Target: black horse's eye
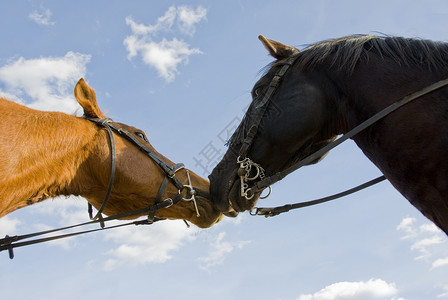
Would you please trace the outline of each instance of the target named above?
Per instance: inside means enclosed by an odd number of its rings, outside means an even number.
[[[134,134],[139,138],[146,142],[148,142],[148,141],[144,133],[140,132],[135,132]]]
[[[257,99],[261,97],[263,93],[263,89],[264,91],[263,87],[258,87],[254,89],[253,94],[254,98]]]

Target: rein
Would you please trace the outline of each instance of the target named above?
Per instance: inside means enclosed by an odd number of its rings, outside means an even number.
[[[363,122],[336,140],[284,170],[267,177],[257,175],[262,173],[264,176],[264,169],[258,164],[247,158],[247,154],[252,144],[264,114],[272,98],[280,83],[282,78],[297,59],[299,55],[294,55],[286,60],[281,69],[275,74],[261,103],[256,107],[260,109],[241,147],[237,161],[240,165],[238,172],[241,183],[241,196],[249,200],[257,193],[266,188],[271,189],[271,185],[280,180],[300,168],[311,163],[329,151],[372,125],[399,108],[423,96],[448,85],[448,78],[434,83],[418,91],[408,95],[396,102],[390,105]],[[370,181],[343,192],[326,197],[310,201],[269,208],[255,208],[255,212],[251,212],[251,215],[263,215],[266,217],[275,216],[290,210],[318,204],[333,200],[356,192],[385,180],[385,176],[380,176]],[[252,188],[249,188],[247,181],[259,178],[260,176],[260,181],[256,182]],[[250,177],[250,172],[252,166],[256,169],[256,176]],[[244,161],[244,165],[240,162]]]
[[[105,128],[108,134],[111,152],[111,172],[108,186],[105,197],[97,213],[94,217],[92,205],[88,202],[88,211],[91,221],[65,227],[28,234],[16,236],[6,236],[0,240],[0,251],[8,250],[10,259],[14,258],[13,248],[36,244],[98,231],[133,225],[150,225],[163,219],[155,217],[157,211],[174,205],[181,201],[189,201],[193,202],[198,218],[200,216],[195,196],[206,193],[193,187],[190,178],[189,171],[186,169],[188,183],[183,185],[176,176],[177,172],[185,168],[182,162],[173,166],[169,165],[137,139],[136,137],[124,129],[120,127],[109,118],[100,119],[98,118],[91,118],[84,116],[84,118]],[[113,132],[127,139],[132,143],[159,166],[166,175],[158,191],[154,204],[148,207],[107,217],[103,217],[102,213],[106,206],[110,197],[114,181],[116,168],[116,157],[115,144]],[[21,242],[19,241],[66,230],[99,223],[100,228],[81,231]],[[115,220],[136,216],[139,215],[147,215],[146,219],[105,227],[105,222]],[[169,182],[172,182],[178,190],[178,194],[173,197],[162,200],[163,195]],[[191,198],[186,198],[181,192],[186,189]],[[188,227],[188,223],[185,221]]]

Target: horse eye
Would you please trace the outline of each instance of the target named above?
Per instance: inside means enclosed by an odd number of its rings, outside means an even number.
[[[255,99],[259,98],[262,95],[263,89],[262,87],[257,87],[259,88],[256,88],[253,92]]]
[[[144,133],[140,132],[135,132],[134,134],[139,138],[147,142],[148,142],[148,141]]]

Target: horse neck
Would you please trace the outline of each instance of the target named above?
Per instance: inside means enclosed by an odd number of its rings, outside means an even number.
[[[388,59],[370,55],[366,62],[358,64],[353,73],[349,75],[345,74],[340,74],[334,75],[333,81],[337,82],[338,88],[343,96],[340,96],[337,104],[341,118],[341,114],[345,125],[344,131],[348,131],[381,110],[410,94],[418,91],[433,83],[448,77],[448,68],[443,68],[437,70],[409,65],[401,65]]]
[[[1,99],[0,104],[3,114],[0,120],[0,151],[4,154],[0,160],[0,217],[20,208],[56,196],[63,195],[80,194],[76,181],[79,176],[85,161],[89,158],[98,140],[98,129],[92,124],[80,118],[56,112],[43,112],[30,109],[9,101]]]
[[[444,203],[448,190],[446,183],[446,170],[448,169],[446,132],[448,131],[448,123],[444,122],[448,108],[446,87],[421,97],[395,111],[382,120],[355,136],[354,140],[364,153],[386,176],[392,185],[426,216],[448,233],[448,206]],[[376,113],[406,96],[422,89],[431,84],[448,77],[448,69],[438,70],[424,70],[415,67],[394,65],[394,70],[383,62],[370,59],[368,64],[360,65],[350,78],[345,78],[344,97],[340,99],[340,105],[343,109],[347,124],[352,128]]]

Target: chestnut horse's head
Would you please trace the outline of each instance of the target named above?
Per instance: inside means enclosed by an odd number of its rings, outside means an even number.
[[[270,40],[260,36],[260,40],[273,57],[277,59],[266,74],[257,82],[252,90],[252,102],[248,109],[244,118],[229,142],[229,148],[222,160],[215,168],[210,176],[212,201],[221,211],[230,216],[234,216],[239,212],[252,209],[260,196],[261,191],[252,189],[255,182],[262,180],[264,176],[269,176],[283,170],[332,141],[336,135],[329,135],[327,131],[329,98],[319,81],[321,75],[310,72],[303,72],[296,66],[301,54],[298,49]],[[317,162],[321,157],[311,163]]]
[[[77,176],[80,193],[87,198],[90,203],[98,209],[102,207],[105,214],[110,215],[128,212],[151,206],[156,202],[182,194],[181,200],[174,205],[157,211],[156,217],[163,218],[188,220],[200,227],[210,227],[221,219],[222,215],[214,208],[208,199],[209,191],[209,182],[194,173],[176,165],[168,159],[156,151],[149,142],[144,132],[133,127],[118,123],[112,122],[103,114],[97,104],[95,92],[82,78],[75,87],[75,97],[84,110],[85,123],[97,130],[96,141],[89,158],[85,161],[83,171]],[[109,199],[103,204],[105,193],[113,170],[111,160],[115,160],[115,174]],[[88,120],[102,120],[107,120],[113,136],[109,137],[106,129],[101,126],[101,122],[94,123]],[[194,191],[199,192],[192,198]],[[115,154],[111,151],[114,146]]]

